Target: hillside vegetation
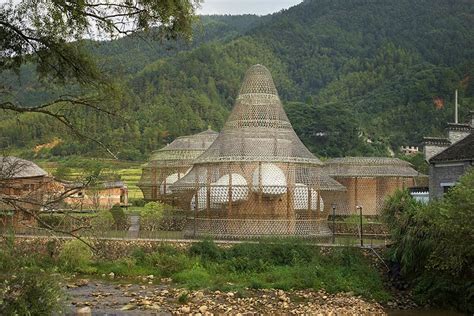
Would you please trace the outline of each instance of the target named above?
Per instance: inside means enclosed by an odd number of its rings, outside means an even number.
[[[395,150],[401,145],[419,144],[423,136],[442,134],[445,122],[452,119],[454,89],[460,90],[461,117],[474,107],[474,7],[467,1],[410,1],[312,0],[270,16],[205,17],[197,27],[194,43],[163,44],[130,38],[96,44],[85,43],[108,72],[112,74],[122,94],[110,103],[118,103],[120,118],[110,118],[89,110],[77,110],[74,115],[77,126],[106,144],[123,159],[140,160],[178,136],[203,130],[209,125],[218,130],[222,127],[233,104],[246,68],[255,63],[264,64],[270,69],[293,126],[305,144],[316,154],[323,156],[366,155],[388,155],[390,147]],[[51,149],[42,150],[36,155],[45,158],[54,155],[105,155],[95,143],[79,141],[68,135],[57,124],[46,118],[33,115],[18,117],[3,112],[0,124],[0,146],[27,151],[36,144],[48,142],[59,134],[64,142]],[[16,97],[28,103],[33,103],[63,92],[64,88],[43,87],[36,81],[32,68],[24,67]],[[12,83],[18,81],[13,74],[2,74],[2,79]]]

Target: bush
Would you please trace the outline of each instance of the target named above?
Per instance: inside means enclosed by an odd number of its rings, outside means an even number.
[[[143,199],[137,198],[129,198],[128,200],[131,205],[133,206],[140,207],[144,207],[146,203],[147,202]]]
[[[56,275],[50,274],[39,269],[31,269],[29,268],[20,270],[15,273],[8,275],[4,281],[0,285],[0,315],[44,315],[61,314],[63,305],[63,294]]]
[[[390,229],[394,243],[390,252],[391,258],[401,265],[402,275],[410,281],[414,289],[415,297],[422,303],[430,302],[442,306],[454,307],[470,313],[474,313],[474,265],[474,244],[471,237],[474,227],[474,167],[465,176],[461,178],[458,184],[445,195],[443,200],[432,202],[426,206],[416,203],[406,191],[396,193],[386,204],[383,211],[383,217]]]
[[[129,226],[127,218],[127,216],[120,205],[115,205],[110,209],[110,213],[112,214],[114,221],[114,228],[117,230],[128,230]]]
[[[115,221],[113,216],[111,212],[109,211],[99,211],[97,215],[91,219],[91,225],[93,230],[97,231],[101,231],[108,230],[112,229],[115,224]]]
[[[201,266],[196,264],[191,269],[182,271],[174,275],[173,280],[179,283],[186,284],[187,287],[191,289],[204,288],[208,288],[212,283],[212,277],[206,269]]]
[[[222,258],[223,252],[212,240],[205,240],[195,243],[193,243],[191,247],[189,249],[189,253],[194,256],[200,256],[202,259],[207,260],[211,260],[216,261]]]
[[[40,224],[39,222],[40,227],[46,227],[46,225],[48,225],[54,228],[59,227],[62,221],[62,219],[60,216],[49,214],[41,214],[39,217],[41,221]]]
[[[392,240],[395,242],[389,250],[388,254],[390,261],[400,263],[401,267],[401,272],[408,277],[416,277],[424,267],[424,263],[430,251],[430,239],[426,239],[431,224],[428,218],[425,219],[426,210],[426,206],[419,202],[413,199],[407,190],[395,192],[392,196],[387,199],[382,210],[382,219],[388,227]]]
[[[157,202],[150,202],[145,205],[143,210],[141,211],[140,224],[141,229],[148,231],[155,231],[160,230],[161,223],[163,218],[164,208],[164,204]]]
[[[158,269],[160,275],[164,277],[169,277],[174,274],[192,267],[192,260],[183,253],[175,254],[170,254],[165,252],[161,252],[157,251],[147,255],[145,261],[150,265],[157,269]]]
[[[74,239],[66,242],[63,246],[59,253],[59,261],[62,267],[65,271],[74,272],[89,272],[93,254],[92,250],[86,244],[79,240]]]

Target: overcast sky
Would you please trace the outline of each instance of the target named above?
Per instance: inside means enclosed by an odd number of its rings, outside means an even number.
[[[280,11],[280,10],[289,8],[303,1],[301,0],[205,0],[201,5],[201,9],[197,12],[200,14],[254,14],[263,15]]]

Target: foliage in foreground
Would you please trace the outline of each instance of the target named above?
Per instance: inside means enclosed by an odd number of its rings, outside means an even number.
[[[36,264],[34,254],[29,258],[19,255],[15,250],[12,240],[8,240],[0,245],[0,286],[0,315],[49,315],[61,312],[63,307],[63,300],[64,296],[58,280],[58,275],[51,269],[45,269],[41,268]]]
[[[245,288],[273,288],[286,290],[293,289],[324,289],[329,292],[349,292],[382,302],[391,298],[385,290],[380,274],[359,249],[344,248],[338,249],[327,249],[292,240],[237,244],[227,248],[219,247],[212,241],[207,240],[193,244],[189,249],[181,249],[168,245],[161,245],[153,250],[137,247],[124,254],[121,258],[113,260],[104,256],[91,258],[90,253],[76,240],[65,243],[58,252],[39,252],[30,256],[25,256],[23,261],[14,263],[18,267],[28,267],[40,271],[59,272],[65,274],[72,273],[87,276],[96,277],[113,272],[116,278],[139,278],[152,274],[155,280],[162,278],[170,278],[179,286],[191,289],[204,289],[245,292]],[[0,274],[10,273],[15,269],[8,265],[13,260],[3,256],[0,260]],[[48,298],[53,300],[54,291],[43,293],[44,288],[37,288],[39,295],[49,294]],[[46,281],[32,284],[45,286]],[[38,274],[46,278],[48,273]],[[79,251],[70,251],[76,248]],[[46,286],[54,289],[54,286]]]
[[[474,229],[474,168],[459,180],[461,181],[445,195],[443,200],[433,202],[425,206],[414,201],[407,191],[399,192],[387,201],[384,211],[384,219],[389,228],[395,243],[390,252],[391,259],[400,264],[402,275],[411,282],[417,299],[422,303],[431,302],[443,306],[451,306],[471,313],[474,312],[474,246],[472,233]]]

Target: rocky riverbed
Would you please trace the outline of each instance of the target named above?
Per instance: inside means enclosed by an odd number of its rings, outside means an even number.
[[[329,315],[386,315],[383,308],[379,303],[366,301],[349,293],[330,294],[323,291],[299,290],[284,291],[280,290],[255,290],[249,289],[242,292],[198,291],[190,291],[175,287],[169,283],[170,280],[162,279],[159,285],[153,284],[132,284],[81,279],[68,282],[67,287],[69,314],[74,315],[81,309],[84,313],[80,315],[143,315],[192,314],[196,316],[201,315],[224,314],[242,315],[257,314],[296,314]]]

